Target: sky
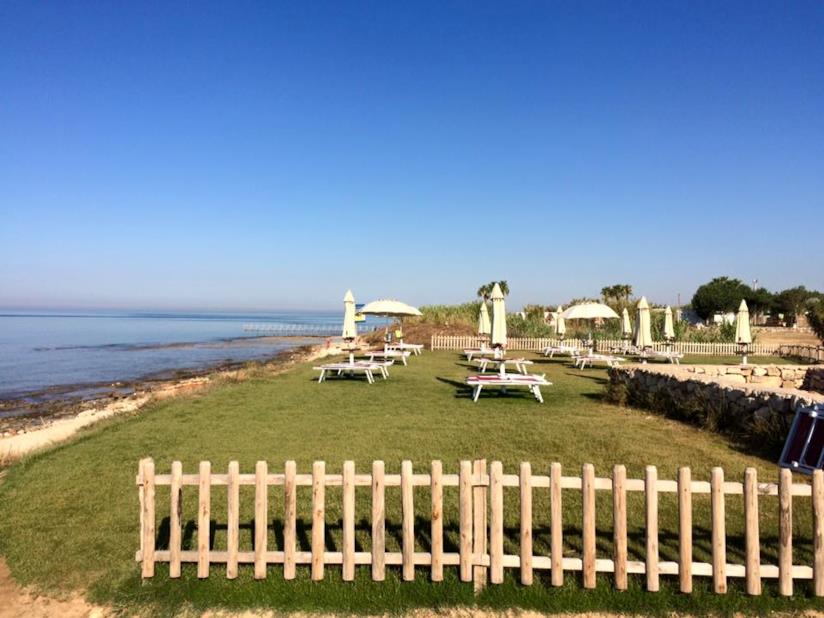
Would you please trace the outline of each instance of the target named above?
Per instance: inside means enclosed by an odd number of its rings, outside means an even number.
[[[824,213],[824,3],[817,0],[786,2],[482,2],[96,2],[5,0],[0,12],[0,306],[225,309],[333,309],[350,287],[359,302],[391,296],[417,305],[469,301],[480,284],[505,278],[512,289],[508,305],[565,303],[572,297],[597,296],[603,286],[624,282],[657,303],[687,302],[698,285],[724,274],[776,290],[800,284],[824,290],[821,244]]]

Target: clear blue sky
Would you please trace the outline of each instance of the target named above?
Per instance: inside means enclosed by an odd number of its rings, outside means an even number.
[[[688,299],[698,284],[724,273],[776,289],[801,284],[824,290],[824,3],[818,0],[783,2],[328,2],[39,2],[6,0],[0,11],[0,305],[216,308],[337,308],[348,286],[360,302],[386,295],[419,304],[467,300],[485,280],[508,278],[512,304],[563,302],[623,281],[660,303]]]

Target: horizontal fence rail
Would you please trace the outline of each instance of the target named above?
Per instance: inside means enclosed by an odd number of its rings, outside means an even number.
[[[709,355],[714,356],[735,355],[740,353],[741,349],[739,345],[735,343],[674,342],[668,347],[666,343],[656,341],[651,348],[658,351],[670,350],[692,355]],[[578,339],[536,338],[507,338],[507,350],[516,351],[540,351],[547,347],[561,345],[585,347],[586,342]],[[432,335],[431,340],[431,350],[458,350],[478,348],[483,342],[489,344],[487,340],[474,336]],[[762,355],[778,355],[782,346],[763,344],[750,344],[747,351],[750,356]],[[624,347],[628,344],[623,340],[610,340],[596,340],[596,346],[598,350],[619,349]]]
[[[783,344],[779,346],[778,354],[781,356],[797,358],[804,361],[817,363],[824,362],[824,346],[800,345],[794,345]]]
[[[761,595],[763,579],[777,579],[780,595],[792,596],[794,580],[813,580],[814,595],[824,597],[824,472],[816,470],[810,484],[794,484],[789,470],[781,469],[778,483],[758,483],[756,469],[747,468],[743,482],[727,482],[722,468],[713,468],[709,480],[693,480],[690,468],[680,468],[676,480],[658,479],[656,466],[646,466],[644,479],[627,478],[625,465],[615,465],[609,478],[595,476],[595,467],[585,463],[579,476],[563,476],[561,464],[552,463],[545,474],[533,474],[530,462],[521,463],[517,474],[506,474],[500,461],[460,461],[458,474],[444,473],[441,461],[432,461],[427,473],[414,472],[411,461],[402,462],[400,474],[386,474],[384,461],[373,461],[370,474],[356,473],[354,461],[345,461],[340,473],[327,474],[325,461],[314,462],[311,473],[298,473],[295,461],[287,461],[281,471],[271,472],[266,461],[257,462],[254,473],[241,473],[237,462],[230,462],[226,473],[213,474],[210,461],[200,462],[197,474],[184,474],[181,462],[172,462],[170,474],[156,474],[152,458],[140,461],[137,479],[140,507],[140,548],[136,555],[144,578],[154,577],[156,563],[168,563],[170,578],[181,577],[181,563],[197,563],[197,577],[208,578],[212,564],[225,564],[226,578],[237,578],[240,564],[252,564],[256,580],[266,578],[269,564],[282,565],[284,579],[294,579],[297,565],[308,565],[312,580],[323,580],[327,565],[341,568],[343,581],[353,581],[357,566],[370,566],[373,581],[385,580],[387,566],[400,566],[402,581],[414,580],[416,567],[428,567],[431,580],[442,581],[445,567],[457,567],[461,582],[474,581],[476,589],[503,581],[505,569],[517,569],[522,585],[532,585],[535,570],[549,571],[552,586],[563,585],[565,572],[580,572],[584,588],[596,588],[596,573],[611,573],[615,589],[626,590],[628,574],[645,575],[647,591],[658,591],[660,576],[677,576],[681,592],[691,593],[694,576],[711,578],[714,592],[726,594],[728,578],[744,578],[748,594]],[[693,496],[709,495],[711,506],[711,562],[693,561]],[[793,564],[793,540],[800,537],[793,529],[793,497],[808,501],[812,511],[812,565]],[[726,506],[730,495],[743,502],[745,563],[728,563]],[[761,564],[763,538],[759,533],[762,498],[775,496],[778,521],[777,564]],[[628,559],[628,493],[644,495],[644,560]],[[576,492],[580,509],[581,551],[574,557],[564,549],[564,490]],[[326,488],[340,486],[342,498],[342,543],[339,551],[327,551]],[[597,555],[596,493],[611,492],[612,551],[609,556]],[[355,489],[371,493],[371,545],[366,552],[355,548]],[[390,487],[400,487],[401,552],[387,551],[386,491]],[[186,487],[197,488],[196,550],[181,549],[183,492]],[[239,550],[241,486],[254,487],[253,551]],[[444,549],[444,489],[448,487],[457,488],[459,540],[452,552]],[[210,547],[213,508],[212,487],[226,487],[226,548]],[[415,551],[415,487],[430,488],[427,502],[429,551]],[[310,551],[299,551],[296,538],[299,487],[311,488]],[[518,488],[519,528],[516,542],[505,543],[504,488]],[[168,549],[157,549],[157,488],[169,490]],[[659,498],[663,494],[674,494],[678,507],[677,530],[661,530],[659,523]],[[278,488],[277,502],[283,504],[282,538],[276,551],[269,530],[269,504],[275,497],[272,488]],[[550,546],[546,555],[533,552],[533,525],[548,519]],[[678,538],[678,560],[661,560],[658,541],[662,534]],[[533,512],[533,497],[546,491],[550,509]],[[516,545],[517,553],[505,552]]]

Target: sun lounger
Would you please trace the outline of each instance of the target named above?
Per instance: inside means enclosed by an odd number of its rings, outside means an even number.
[[[464,349],[463,352],[466,356],[468,361],[472,361],[473,357],[494,357],[501,354],[500,350],[496,350],[491,348],[482,348],[478,349]]]
[[[356,373],[363,373],[366,377],[369,384],[374,383],[374,372],[379,372],[385,380],[388,376],[387,367],[391,365],[392,361],[379,362],[359,361],[352,362],[330,363],[315,367],[313,369],[321,372],[317,383],[322,383],[327,378],[329,374],[339,375],[352,375]]]
[[[420,355],[424,348],[424,344],[416,344],[400,342],[395,343],[391,343],[386,345],[386,349],[388,350],[409,351],[415,355]]]
[[[382,359],[385,361],[390,361],[390,365],[393,360],[400,360],[405,367],[407,364],[407,359],[413,352],[389,349],[385,350],[368,351],[363,354],[368,358],[368,360],[373,362],[377,359]]]
[[[524,358],[510,359],[498,359],[486,357],[475,358],[475,361],[479,364],[480,372],[485,373],[490,365],[504,369],[507,364],[512,364],[520,374],[527,375],[527,365],[533,364],[533,361]]]
[[[540,386],[550,386],[552,383],[546,380],[544,375],[501,374],[481,374],[467,377],[466,383],[473,388],[472,400],[476,403],[483,388],[494,386],[501,387],[504,393],[507,388],[520,387],[527,388],[540,403],[544,403],[540,390]]]
[[[609,367],[614,367],[625,361],[625,358],[610,355],[593,353],[577,356],[574,360],[574,366],[584,369],[587,364],[591,366],[596,362],[603,362]]]
[[[549,358],[553,358],[554,354],[565,354],[574,357],[578,356],[581,352],[579,348],[574,346],[560,345],[556,346],[549,346],[543,349],[544,356],[548,356]]]
[[[684,354],[680,352],[670,351],[662,351],[648,350],[638,356],[643,360],[658,360],[667,361],[673,364],[680,365],[680,361],[684,356]]]

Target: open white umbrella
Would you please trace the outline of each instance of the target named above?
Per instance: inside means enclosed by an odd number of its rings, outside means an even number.
[[[566,330],[565,323],[563,316],[563,309],[561,305],[558,305],[555,321],[555,334],[563,340]]]
[[[402,331],[402,318],[408,316],[422,316],[421,312],[416,308],[402,302],[396,300],[386,299],[380,299],[366,304],[359,312],[365,315],[371,315],[394,318],[399,318],[401,322],[401,333]],[[388,333],[388,324],[386,329]]]
[[[350,363],[354,362],[353,343],[357,335],[357,328],[355,320],[355,300],[351,290],[348,290],[344,297],[344,317],[342,333],[343,340],[349,344],[349,357]]]
[[[736,325],[735,342],[741,346],[742,354],[742,363],[747,365],[747,347],[752,341],[749,319],[749,312],[746,302],[742,298],[736,317]]]
[[[500,287],[497,283],[494,286],[490,297],[492,301],[492,313],[493,311],[491,334],[491,345],[506,348],[507,340],[506,315],[504,297]]]
[[[627,308],[624,308],[622,312],[622,338],[628,339],[632,337],[632,326]]]
[[[617,319],[621,317],[611,308],[603,303],[593,302],[586,302],[571,306],[560,315],[565,319],[584,319],[588,320],[603,319]],[[592,346],[589,351],[592,352]]]
[[[645,348],[652,347],[653,343],[651,332],[651,326],[649,305],[645,297],[642,296],[637,306],[637,311],[633,344],[642,352]]]
[[[488,337],[491,332],[491,324],[486,302],[482,300],[479,314],[478,335],[482,337]]]
[[[674,326],[673,321],[673,315],[670,306],[666,306],[664,314],[665,315],[664,326],[664,338],[669,341],[675,338]]]

